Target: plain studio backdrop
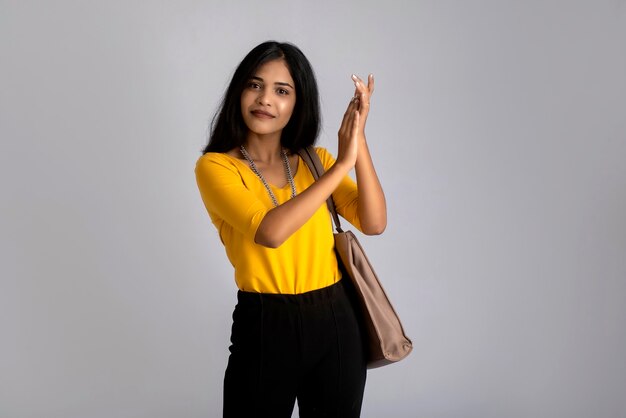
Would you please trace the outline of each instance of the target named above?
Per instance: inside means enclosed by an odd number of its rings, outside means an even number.
[[[336,131],[353,90],[350,74],[376,74],[376,87],[367,136],[389,203],[389,226],[383,235],[362,240],[416,348],[404,362],[369,372],[362,417],[427,418],[623,418],[626,413],[626,7],[624,0],[468,1],[166,1],[43,1],[0,0],[0,274],[0,418],[196,418],[221,416],[222,382],[236,292],[232,269],[197,192],[193,169],[206,140],[209,121],[237,64],[252,47],[269,38],[298,44],[317,70],[325,122],[319,143],[336,153]]]

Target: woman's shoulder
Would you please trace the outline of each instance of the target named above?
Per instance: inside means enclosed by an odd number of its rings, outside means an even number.
[[[203,169],[208,169],[212,167],[219,168],[226,168],[226,169],[238,171],[240,162],[238,158],[227,153],[207,152],[198,158],[196,165],[196,171]]]

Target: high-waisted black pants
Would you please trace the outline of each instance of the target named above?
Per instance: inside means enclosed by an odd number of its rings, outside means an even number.
[[[224,417],[253,417],[290,418],[297,398],[301,418],[324,417],[351,418],[360,416],[361,407],[366,377],[366,366],[359,319],[356,314],[352,285],[346,279],[328,287],[298,295],[264,294],[239,291],[237,304],[233,314],[230,354],[224,382]]]

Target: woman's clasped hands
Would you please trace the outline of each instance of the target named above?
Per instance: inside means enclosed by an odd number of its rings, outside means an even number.
[[[365,126],[370,107],[370,100],[374,90],[374,78],[372,74],[368,75],[367,86],[361,78],[353,74],[351,77],[355,85],[355,93],[348,106],[343,118],[338,134],[338,148],[337,161],[346,164],[351,168],[356,164],[359,145],[365,142]]]

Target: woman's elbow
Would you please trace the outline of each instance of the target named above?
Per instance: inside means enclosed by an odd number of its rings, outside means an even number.
[[[377,223],[368,225],[362,225],[362,232],[366,235],[379,235],[383,233],[385,231],[386,227],[386,222],[381,222]]]
[[[270,248],[273,249],[277,248],[283,243],[275,239],[273,239],[269,237],[257,237],[259,236],[255,237],[255,243],[264,247]]]
[[[255,243],[264,247],[275,249],[282,245],[285,240],[278,237],[274,234],[266,234],[263,230],[259,229],[255,236]]]

